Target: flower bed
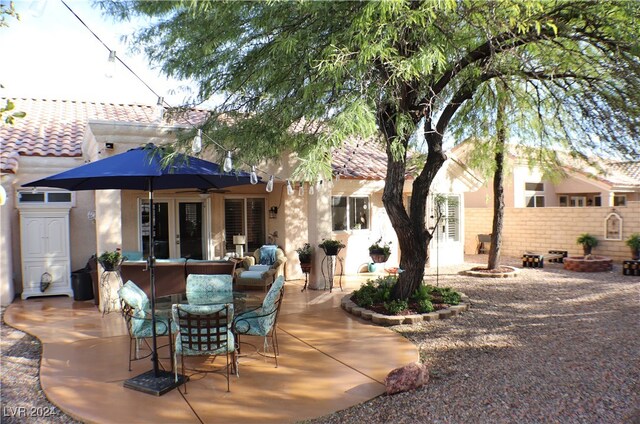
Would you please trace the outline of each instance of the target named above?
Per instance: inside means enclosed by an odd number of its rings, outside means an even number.
[[[578,256],[568,257],[564,259],[564,269],[576,272],[600,272],[611,271],[613,266],[613,262],[611,258],[590,255],[588,256]]]

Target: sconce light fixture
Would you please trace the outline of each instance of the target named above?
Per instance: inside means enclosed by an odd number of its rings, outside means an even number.
[[[269,218],[271,219],[275,219],[277,218],[278,208],[277,206],[272,206],[269,210]]]

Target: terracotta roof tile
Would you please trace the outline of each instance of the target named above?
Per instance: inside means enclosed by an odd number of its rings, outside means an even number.
[[[17,168],[17,157],[12,154],[24,156],[40,156],[73,157],[82,155],[81,145],[88,120],[100,120],[149,124],[157,123],[156,106],[129,104],[115,104],[60,100],[28,99],[12,99],[16,106],[16,110],[26,112],[26,118],[16,120],[14,126],[0,125],[0,171],[14,173]],[[188,115],[189,122],[195,123],[203,120],[209,112],[202,110],[191,110]],[[186,120],[178,118],[174,124],[187,124]],[[0,99],[1,103],[7,99]]]
[[[346,178],[372,180],[377,180],[384,179],[386,175],[387,157],[383,146],[371,140],[353,139],[345,141],[342,147],[333,150],[332,155],[332,167],[335,174],[339,174],[341,178]]]

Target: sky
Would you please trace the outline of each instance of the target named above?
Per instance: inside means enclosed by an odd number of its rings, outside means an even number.
[[[0,84],[4,86],[0,91],[0,97],[78,100],[131,104],[131,103],[156,105],[158,97],[119,63],[112,79],[105,76],[109,52],[73,14],[58,0],[15,0],[14,5],[21,17],[19,21],[7,17],[8,27],[0,28]],[[142,53],[135,55],[131,54],[121,40],[121,36],[130,34],[144,22],[116,22],[110,17],[103,16],[100,10],[91,6],[90,0],[66,0],[66,2],[87,25],[94,32],[159,95],[171,106],[180,105],[188,95],[180,87],[189,86],[189,82],[169,80],[151,67]],[[29,7],[44,4],[44,12],[39,16],[33,16]],[[9,0],[0,0],[5,5]]]

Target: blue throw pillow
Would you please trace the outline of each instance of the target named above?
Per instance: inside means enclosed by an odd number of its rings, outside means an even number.
[[[277,245],[265,245],[260,248],[260,265],[268,265],[270,266],[274,264],[276,260],[276,253]]]

